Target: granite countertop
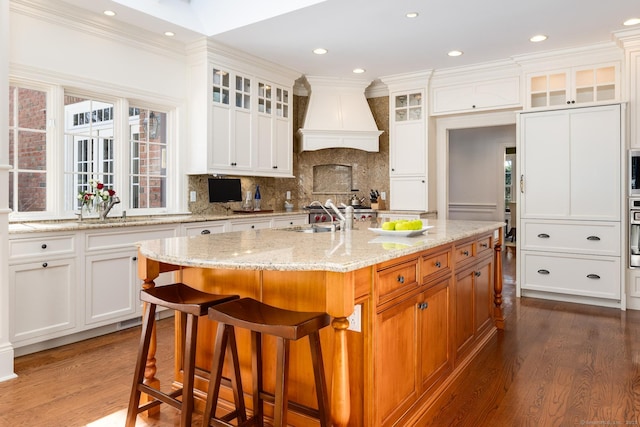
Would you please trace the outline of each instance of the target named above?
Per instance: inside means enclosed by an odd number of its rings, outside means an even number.
[[[233,219],[243,219],[258,218],[262,216],[282,216],[302,214],[306,214],[307,212],[301,210],[292,212],[278,211],[241,213],[226,215],[195,215],[187,214],[144,216],[110,217],[103,221],[97,218],[90,218],[81,220],[73,219],[47,220],[16,222],[9,224],[9,233],[47,232],[58,231],[74,231],[88,229],[115,228],[120,227],[197,222],[210,221],[217,221]]]
[[[413,237],[380,236],[368,229],[366,225],[358,223],[352,231],[309,233],[296,232],[291,229],[267,229],[151,240],[138,243],[140,253],[148,258],[170,264],[191,267],[291,271],[321,271],[348,272],[413,253],[418,252],[468,237],[498,229],[504,226],[504,222],[484,221],[423,220],[424,225],[434,226],[423,234]]]

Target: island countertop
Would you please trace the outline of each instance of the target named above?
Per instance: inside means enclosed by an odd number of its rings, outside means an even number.
[[[357,223],[353,230],[316,233],[304,233],[286,229],[265,229],[187,237],[179,237],[138,242],[140,254],[160,262],[188,267],[284,271],[329,271],[344,273],[469,237],[501,228],[504,224],[500,222],[455,220],[423,220],[423,225],[434,226],[423,234],[413,237],[402,237],[379,235],[369,230],[366,223]]]

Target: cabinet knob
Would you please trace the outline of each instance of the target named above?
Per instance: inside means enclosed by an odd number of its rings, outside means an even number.
[[[590,279],[600,279],[600,276],[596,274],[588,274],[586,277]]]
[[[598,241],[602,240],[597,236],[595,236],[591,235],[593,236],[589,236],[588,235],[587,240],[592,241]]]
[[[423,310],[428,308],[428,304],[427,302],[423,302],[418,304],[418,309]]]
[[[255,225],[251,225],[251,228],[254,229],[255,227]]]
[[[234,166],[238,165],[237,164],[236,162],[233,162],[229,165]]]
[[[549,235],[545,233],[541,233],[536,237],[543,238],[550,238],[550,235]]]
[[[540,274],[546,275],[550,274],[549,270],[543,269],[539,269],[537,272]]]
[[[404,284],[405,280],[404,276],[400,275],[401,276],[398,276],[397,280],[399,283]]]
[[[47,244],[42,244],[41,247],[42,249],[46,249],[47,248]]]
[[[48,268],[48,263],[46,262],[45,261],[42,265],[42,267],[46,268],[47,266]]]
[[[475,271],[474,274],[476,277],[480,277],[481,275],[481,271]]]
[[[488,248],[488,244],[486,243],[482,243],[479,245],[483,248]]]
[[[472,108],[476,108],[476,105],[472,105]]]
[[[279,166],[275,165],[271,167],[274,169],[277,169],[278,167]]]
[[[434,265],[436,266],[434,267],[440,268],[441,266],[441,265],[440,261],[436,261]]]
[[[205,229],[201,231],[201,235],[206,235],[211,233],[210,230],[206,229]]]
[[[135,257],[132,257],[132,261],[137,261],[137,256],[133,256]]]
[[[394,167],[393,169],[392,167],[391,171],[395,171]]]
[[[466,250],[461,253],[465,256],[469,256],[469,251]]]

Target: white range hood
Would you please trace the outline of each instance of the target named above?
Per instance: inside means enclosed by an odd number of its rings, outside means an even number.
[[[298,131],[300,138],[300,151],[310,151],[331,148],[351,148],[374,152],[379,152],[379,136],[383,131],[378,130],[364,93],[370,82],[365,81],[325,77],[319,77],[307,76],[306,79],[310,87],[310,95],[303,126]]]

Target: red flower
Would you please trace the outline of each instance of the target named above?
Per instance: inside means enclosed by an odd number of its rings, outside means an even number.
[[[110,197],[114,196],[117,193],[114,190],[110,189],[107,190]]]
[[[98,182],[96,187],[98,190],[102,190],[104,188],[104,184],[100,182]]]

